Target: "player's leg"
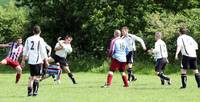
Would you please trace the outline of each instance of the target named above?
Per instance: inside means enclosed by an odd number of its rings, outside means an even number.
[[[58,70],[56,76],[57,83],[60,84],[62,82],[60,82],[62,70]]]
[[[200,88],[200,75],[198,69],[197,62],[197,58],[191,58],[189,63],[190,65],[190,69],[192,69],[194,76],[195,74],[195,78],[197,85],[197,87]]]
[[[187,70],[182,68],[181,71],[181,80],[182,86],[179,88],[182,89],[186,88],[187,84]]]
[[[103,88],[107,88],[112,85],[113,74],[120,66],[117,62],[117,60],[112,58],[111,61],[110,67],[109,70],[107,77],[107,81],[106,81],[105,85],[101,86]]]
[[[133,58],[134,54],[133,56],[133,51],[130,51],[126,57],[127,57],[127,62],[128,66],[127,64],[128,69],[127,67],[128,79],[129,81],[133,81],[137,80],[137,79],[134,74],[133,69],[132,71]]]
[[[27,87],[28,92],[28,96],[32,96],[33,84],[34,79],[33,76],[30,76],[28,82],[28,89]]]
[[[21,77],[22,73],[22,69],[20,65],[18,65],[15,69],[17,70],[16,79],[15,83],[18,83]]]
[[[34,77],[33,86],[33,96],[37,96],[38,95],[39,83],[40,78],[42,73],[42,64],[36,64],[38,65],[34,65],[35,69]]]
[[[167,77],[164,73],[165,67],[167,63],[167,59],[163,58],[161,62],[161,68],[160,72],[163,73],[161,76],[165,78],[161,78],[167,81],[168,85],[171,85],[171,80],[168,76]]]
[[[38,94],[39,84],[40,76],[34,76],[33,87],[33,96],[37,96]]]
[[[121,65],[119,69],[120,73],[121,73],[122,79],[124,83],[124,87],[128,87],[129,85],[128,84],[128,80],[125,72],[126,70],[126,63],[122,62],[120,62],[120,66]]]
[[[68,77],[72,80],[73,84],[77,84],[75,79],[69,68],[68,64],[67,66],[65,66],[63,67],[64,71],[68,73]]]
[[[189,61],[188,57],[184,56],[183,56],[181,64],[181,80],[182,86],[179,88],[182,89],[186,88],[187,84],[187,73],[188,61]]]
[[[6,65],[7,64],[7,60],[5,59],[3,59],[0,63],[0,65]]]
[[[112,83],[113,75],[114,71],[109,71],[107,76],[107,80],[105,85],[101,87],[108,87],[112,85]]]

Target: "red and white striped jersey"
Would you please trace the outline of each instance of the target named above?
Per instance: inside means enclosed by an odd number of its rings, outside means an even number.
[[[23,45],[21,44],[15,43],[17,42],[11,42],[8,44],[10,49],[7,57],[8,58],[14,61],[17,61],[23,50]]]

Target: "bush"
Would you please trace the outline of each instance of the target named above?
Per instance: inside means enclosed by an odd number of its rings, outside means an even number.
[[[184,12],[180,12],[176,14],[175,14],[168,12],[163,11],[162,13],[158,12],[154,13],[146,13],[145,19],[147,23],[147,24],[145,28],[145,33],[147,33],[146,40],[149,46],[153,47],[154,45],[154,33],[158,31],[162,32],[163,34],[163,40],[166,42],[168,49],[169,58],[171,63],[175,63],[174,58],[176,50],[176,40],[178,36],[178,31],[180,27],[187,27],[190,31],[189,35],[190,35],[199,43],[200,43],[200,39],[199,35],[200,29],[199,30],[200,24],[200,19],[199,17],[200,13],[199,11],[200,9],[193,9],[189,10],[185,10]],[[200,54],[198,51],[198,56],[200,56]]]
[[[21,35],[19,36],[23,36],[25,34],[26,30],[27,29],[25,29],[28,22],[28,13],[25,9],[21,8],[17,8],[14,4],[15,3],[11,2],[9,4],[4,6],[0,6],[0,43],[6,43],[6,42],[15,40],[15,37]]]

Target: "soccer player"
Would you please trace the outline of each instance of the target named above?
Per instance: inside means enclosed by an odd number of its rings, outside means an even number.
[[[125,72],[126,70],[126,55],[128,50],[127,48],[124,40],[120,38],[121,33],[120,30],[115,30],[114,34],[114,38],[111,42],[109,52],[110,57],[111,55],[111,62],[110,69],[108,73],[107,80],[106,84],[103,86],[101,87],[104,88],[111,86],[112,82],[113,74],[115,71],[119,70],[122,76],[123,81],[124,83],[124,87],[128,87],[128,80]]]
[[[54,59],[52,59],[55,63],[59,63],[61,67],[64,71],[68,73],[68,77],[72,80],[73,84],[77,84],[77,83],[74,77],[69,68],[69,67],[68,63],[66,59],[67,55],[71,53],[72,51],[71,43],[72,39],[72,37],[68,35],[67,35],[64,40],[59,40],[62,38],[60,37],[59,36],[58,41],[54,49],[55,51],[55,55],[51,57]]]
[[[50,45],[48,45],[45,41],[45,46],[47,53],[48,57],[47,61],[51,60],[51,55],[52,49]],[[48,66],[45,65],[45,63],[43,63],[42,72],[41,78],[43,79],[43,77],[45,77],[48,67]]]
[[[55,64],[57,65],[49,65],[47,69],[47,71],[44,76],[45,77],[41,77],[43,78],[39,81],[41,81],[51,76],[54,78],[54,81],[57,81],[58,84],[60,84],[60,79],[62,71],[61,67],[60,69],[60,64],[58,63]]]
[[[45,47],[45,43],[42,37],[40,37],[41,31],[40,27],[36,25],[36,26],[33,27],[33,35],[27,38],[25,44],[23,52],[22,65],[25,66],[25,62],[27,58],[30,70],[30,75],[28,85],[28,96],[37,96],[38,94],[39,85],[39,81],[42,70],[43,59],[46,64],[48,64],[47,59],[47,53]]]
[[[15,69],[17,70],[16,79],[15,83],[18,83],[20,78],[22,74],[22,68],[18,61],[18,59],[21,54],[23,50],[22,40],[21,36],[20,38],[19,36],[15,42],[11,42],[7,44],[0,44],[0,48],[10,48],[9,52],[6,58],[1,61],[0,64],[1,65],[9,65]]]
[[[146,47],[144,41],[142,40],[143,39],[135,35],[129,33],[129,31],[128,27],[124,26],[121,30],[122,30],[122,36],[123,34],[122,38],[126,41],[125,42],[128,49],[127,61],[128,67],[127,71],[128,73],[128,79],[129,81],[133,81],[137,80],[136,76],[134,74],[132,69],[132,65],[134,62],[134,58],[136,50],[136,48],[135,41],[139,41],[141,44],[144,50],[146,51]]]
[[[197,66],[197,57],[196,50],[198,50],[198,45],[197,43],[191,36],[187,35],[188,31],[188,29],[184,28],[180,28],[179,32],[179,36],[177,40],[177,47],[176,52],[175,59],[178,59],[178,55],[181,50],[182,55],[181,72],[181,78],[182,86],[179,88],[183,89],[186,88],[187,84],[187,71],[188,65],[191,70],[192,68],[193,73],[195,76],[195,77],[197,84],[198,88],[200,88],[200,76]]]
[[[164,85],[165,83],[166,80],[168,84],[168,85],[172,85],[171,84],[170,78],[165,75],[164,76],[164,71],[165,67],[168,62],[167,56],[168,57],[167,47],[165,43],[161,38],[162,38],[162,33],[160,32],[156,32],[155,35],[155,40],[156,40],[155,44],[155,48],[147,51],[150,53],[153,53],[155,57],[156,61],[155,71],[156,71],[157,76],[159,76],[161,81],[161,85]]]

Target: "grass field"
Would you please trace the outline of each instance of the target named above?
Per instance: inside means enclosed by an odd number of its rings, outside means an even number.
[[[124,88],[119,74],[115,74],[112,87],[108,88],[100,88],[100,86],[104,84],[106,78],[106,74],[84,73],[75,73],[79,84],[73,85],[70,80],[66,78],[66,74],[62,74],[62,82],[60,85],[56,85],[51,78],[47,79],[40,83],[39,95],[36,97],[27,97],[27,82],[28,74],[24,74],[19,84],[16,85],[14,84],[15,76],[14,74],[0,74],[0,102],[196,102],[200,101],[200,89],[196,88],[196,84],[193,76],[188,76],[188,85],[187,89],[181,90],[179,89],[180,83],[180,75],[170,75],[173,80],[173,84],[170,86],[166,85],[161,87],[159,80],[156,76],[150,75],[138,75],[138,80],[131,84],[129,88]]]

